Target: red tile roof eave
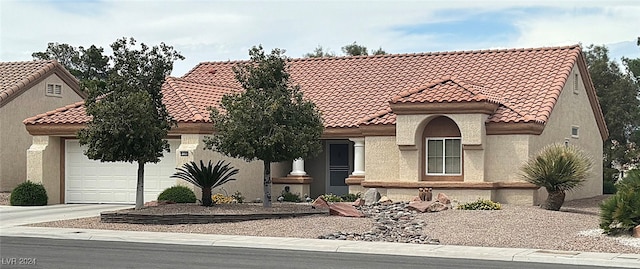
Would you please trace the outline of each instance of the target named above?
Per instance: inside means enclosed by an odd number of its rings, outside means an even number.
[[[0,93],[0,108],[25,91],[31,88],[38,83],[45,79],[51,74],[56,74],[70,87],[80,96],[84,99],[88,96],[80,88],[79,81],[60,64],[56,60],[52,60],[40,69],[34,72],[29,76],[18,82],[8,89]]]

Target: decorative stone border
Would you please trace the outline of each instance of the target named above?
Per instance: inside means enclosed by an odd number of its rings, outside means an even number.
[[[150,224],[163,225],[186,224],[202,224],[215,223],[236,222],[253,220],[291,218],[315,215],[329,215],[329,209],[317,209],[312,212],[286,212],[239,214],[154,214],[150,214],[131,212],[122,212],[114,211],[101,213],[101,222],[110,223]]]

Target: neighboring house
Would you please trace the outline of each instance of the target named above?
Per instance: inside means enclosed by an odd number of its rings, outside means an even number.
[[[373,187],[393,200],[408,200],[417,195],[418,187],[430,187],[462,202],[486,197],[503,203],[536,204],[545,193],[520,178],[519,167],[549,143],[568,143],[580,146],[593,158],[594,170],[583,187],[569,194],[567,200],[602,194],[602,144],[609,134],[581,50],[578,45],[563,47],[370,56],[294,59],[290,61],[291,81],[300,85],[305,96],[316,103],[324,118],[323,150],[316,158],[273,164],[275,198],[286,185],[294,192],[315,197],[324,193],[358,193]],[[168,78],[163,87],[164,100],[170,113],[179,124],[171,132],[172,150],[158,166],[162,171],[146,179],[145,187],[151,186],[145,200],[153,200],[158,191],[177,182],[168,180],[172,168],[192,160],[228,159],[241,170],[237,181],[225,185],[223,190],[230,194],[239,189],[249,200],[262,196],[262,163],[227,158],[204,148],[203,139],[213,132],[207,107],[217,105],[224,94],[241,90],[231,68],[240,62],[203,62],[181,78]],[[83,103],[79,102],[47,114],[25,119],[26,128],[35,138],[29,153],[30,178],[38,179],[53,187],[49,192],[60,192],[60,202],[134,202],[136,166],[126,175],[115,177],[115,165],[86,161],[75,139],[75,134],[89,119],[84,113]],[[51,168],[48,173],[40,173],[45,166]],[[116,197],[125,191],[127,197]]]
[[[29,61],[27,62],[0,62],[0,191],[4,192],[9,191],[27,179],[26,156],[27,149],[32,145],[32,138],[25,129],[22,121],[27,117],[55,109],[70,103],[83,100],[85,94],[81,91],[77,80],[61,65],[55,61]]]

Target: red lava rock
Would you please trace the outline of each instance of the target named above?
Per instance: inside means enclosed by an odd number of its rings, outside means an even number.
[[[640,238],[640,225],[636,226],[633,230],[633,237],[638,238]]]
[[[365,215],[350,204],[346,203],[333,203],[329,205],[330,213],[330,215],[334,215],[348,217],[364,217]]]
[[[451,201],[448,196],[443,193],[438,193],[436,200],[437,201],[443,204],[447,205],[451,204]]]
[[[353,206],[359,207],[364,206],[365,202],[364,199],[360,198],[356,199],[353,203]]]
[[[321,196],[320,196],[312,203],[312,207],[317,208],[330,208],[330,206],[326,200]]]

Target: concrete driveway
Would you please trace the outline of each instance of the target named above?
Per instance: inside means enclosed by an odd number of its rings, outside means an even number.
[[[99,216],[100,212],[130,208],[134,205],[110,204],[61,204],[59,205],[37,206],[0,206],[0,228],[4,228],[28,224],[35,223],[69,219],[81,218]]]

